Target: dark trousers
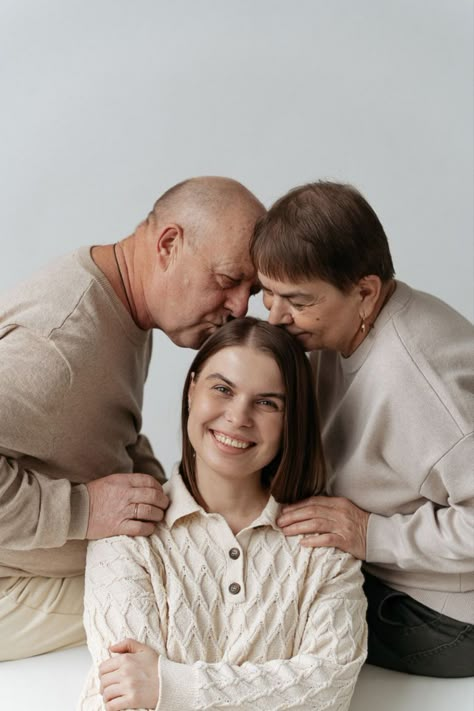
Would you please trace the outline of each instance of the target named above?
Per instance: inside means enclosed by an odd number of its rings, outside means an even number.
[[[366,572],[364,588],[368,601],[367,619],[368,623],[368,653],[367,662],[374,665],[402,672],[419,675],[450,678],[474,676],[474,625],[461,622],[441,614],[418,602],[404,593],[392,589]]]

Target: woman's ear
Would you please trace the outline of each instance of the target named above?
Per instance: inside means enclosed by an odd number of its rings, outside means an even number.
[[[187,400],[188,411],[189,411],[191,406],[193,393],[195,386],[196,381],[195,380],[195,374],[193,371],[191,374],[191,380],[188,391]]]
[[[375,308],[379,298],[382,287],[382,282],[379,276],[373,275],[369,275],[360,279],[358,283],[358,289],[361,303],[360,304],[360,314],[362,321],[369,319]]]

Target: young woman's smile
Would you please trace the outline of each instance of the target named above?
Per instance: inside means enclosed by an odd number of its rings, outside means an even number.
[[[218,444],[222,445],[223,451],[241,450],[242,451],[247,449],[255,444],[254,442],[247,440],[243,440],[242,438],[214,430],[210,430]]]

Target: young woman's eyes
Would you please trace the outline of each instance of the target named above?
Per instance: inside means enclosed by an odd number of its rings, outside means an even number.
[[[282,406],[278,403],[276,401],[264,399],[262,399],[257,401],[257,405],[265,410],[270,411],[280,411],[282,410]]]
[[[232,394],[232,393],[231,389],[227,386],[223,385],[214,385],[212,389],[217,392],[224,395],[228,395]]]
[[[255,401],[255,405],[260,409],[269,412],[274,412],[283,411],[283,404],[277,401],[270,399],[262,398]],[[225,385],[220,384],[212,386],[212,390],[220,395],[225,397],[229,397],[233,396],[233,392],[231,388]]]

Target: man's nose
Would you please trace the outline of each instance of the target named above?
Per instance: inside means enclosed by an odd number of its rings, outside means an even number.
[[[239,318],[246,315],[248,308],[248,303],[250,295],[250,290],[247,288],[242,286],[231,290],[232,294],[229,293],[228,297],[225,303],[226,308],[229,310],[234,318]]]

